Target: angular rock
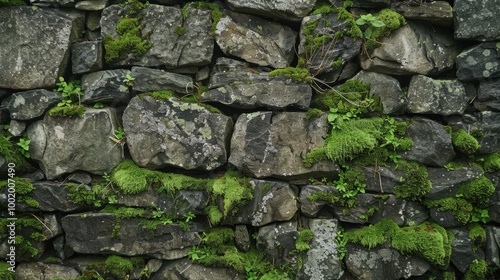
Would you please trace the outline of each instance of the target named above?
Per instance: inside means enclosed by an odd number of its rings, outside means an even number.
[[[221,57],[216,60],[216,62],[210,74],[210,80],[208,85],[209,89],[221,87],[229,85],[233,85],[253,83],[262,82],[268,82],[270,79],[269,75],[256,67],[252,67],[247,63],[225,57]]]
[[[288,183],[271,181],[256,180],[252,180],[251,184],[255,186],[253,193],[254,198],[237,212],[234,216],[229,219],[229,222],[235,224],[250,224],[253,226],[262,226],[272,222],[285,221],[292,219],[298,209],[297,198],[295,193],[289,185]]]
[[[66,180],[67,180],[70,182],[77,182],[75,183],[90,185],[92,181],[92,178],[88,173],[84,172],[74,172],[76,173],[72,173]]]
[[[364,71],[362,71],[352,78],[370,84],[370,95],[380,97],[380,101],[383,107],[383,114],[387,114],[392,115],[404,113],[405,110],[408,103],[407,97],[404,95],[400,85],[398,81],[394,78],[388,75],[372,72]]]
[[[206,229],[200,224],[194,223],[190,223],[189,229],[185,231],[178,225],[174,224],[166,225],[159,225],[153,232],[145,228],[140,225],[141,219],[134,218],[121,220],[118,228],[116,228],[117,222],[115,215],[108,213],[86,213],[84,214],[73,214],[65,216],[62,220],[62,225],[65,232],[67,245],[77,253],[88,254],[100,254],[104,253],[131,256],[143,255],[153,258],[169,260],[182,258],[187,256],[192,246],[199,244],[200,240],[198,233]]]
[[[464,0],[462,1],[457,1],[454,6],[455,22],[455,37],[458,39],[470,39],[484,41],[500,40],[500,25],[498,21],[500,14],[498,7],[500,3],[498,0]]]
[[[64,266],[57,264],[46,264],[39,262],[34,262],[30,263],[21,263],[17,266],[16,271],[16,279],[21,280],[44,279],[75,279],[81,276],[79,272],[75,269],[70,267]]]
[[[391,0],[353,0],[352,3],[352,7],[361,8],[373,8],[388,7],[391,2]],[[343,0],[329,0],[330,2],[338,7],[342,6],[344,2]]]
[[[460,115],[463,114],[468,104],[468,100],[464,86],[459,80],[437,80],[421,75],[414,75],[411,80],[408,91],[408,99],[409,103],[407,109],[408,112],[416,114]]]
[[[76,9],[88,11],[97,11],[102,10],[107,6],[108,2],[108,0],[85,0],[81,1],[78,1],[75,6]]]
[[[334,219],[313,219],[309,221],[309,227],[313,234],[313,237],[310,243],[310,248],[307,252],[303,260],[303,266],[299,273],[298,279],[322,279],[329,280],[340,279],[344,273],[341,260],[339,260],[337,243],[331,241],[336,239],[338,226],[338,221]]]
[[[500,113],[488,111],[484,111],[475,115],[467,115],[450,117],[447,121],[450,126],[455,130],[462,128],[467,131],[479,131],[484,135],[476,138],[481,146],[478,151],[479,154],[488,154],[500,151]]]
[[[48,212],[58,211],[65,212],[72,212],[82,210],[86,207],[74,203],[69,197],[69,191],[61,183],[45,181],[40,182],[34,182],[33,184],[35,188],[29,195],[38,202],[40,206],[39,206],[38,210]],[[18,204],[17,206],[22,207],[22,204]],[[26,211],[28,211],[32,208],[27,208]],[[24,211],[20,208],[19,211]],[[83,187],[89,187],[87,186],[80,186]]]
[[[44,214],[43,217],[43,222],[44,226],[42,229],[42,233],[46,238],[48,240],[59,235],[63,233],[62,227],[59,223],[55,214]]]
[[[326,14],[319,14],[306,17],[302,20],[300,34],[300,41],[298,54],[305,57],[305,64],[310,73],[320,74],[338,70],[348,62],[358,55],[361,51],[362,40],[358,38],[354,38],[348,35],[337,37],[334,35],[338,32],[344,32],[350,29],[350,25],[343,19],[339,19],[337,13],[330,13]],[[329,39],[321,46],[314,46],[314,43],[311,43],[311,38],[322,36]],[[310,26],[316,24],[316,26],[313,30],[309,30]],[[335,79],[326,79],[330,81]]]
[[[247,252],[250,248],[251,243],[250,242],[250,235],[248,231],[247,226],[243,225],[236,225],[234,230],[235,234],[235,244],[238,249],[244,252]]]
[[[297,226],[297,222],[293,222],[277,223],[259,227],[257,239],[257,248],[265,253],[273,261],[274,265],[278,267],[288,263],[296,263],[296,256],[291,252],[295,250],[296,241],[299,236],[299,232]]]
[[[475,242],[469,238],[469,231],[465,228],[455,228],[451,230],[455,238],[452,241],[451,246],[452,248],[451,261],[454,265],[460,272],[464,273],[472,262],[477,259],[484,259],[485,255],[483,249],[476,246]]]
[[[193,65],[200,66],[210,64],[214,46],[214,40],[211,34],[211,24],[212,22],[209,10],[202,10],[191,8],[187,9],[187,18],[183,20],[180,8],[172,7],[151,4],[137,14],[143,19],[141,23],[145,26],[141,34],[146,34],[151,33],[147,40],[154,44],[142,57],[136,57],[129,55],[125,60],[110,63],[115,66],[135,65],[140,66],[164,66],[171,68],[189,65]],[[121,17],[127,14],[129,10],[128,6],[123,8],[118,5],[112,5],[103,10],[101,21],[101,32],[103,39],[107,33],[115,38],[119,38],[116,32],[116,25]],[[180,27],[186,32],[180,36],[174,31]]]
[[[8,110],[12,119],[17,120],[30,120],[42,116],[47,109],[52,107],[62,100],[62,97],[60,93],[41,89],[36,89],[23,92],[17,92],[2,101],[2,107]]]
[[[16,137],[19,136],[21,136],[21,133],[25,130],[26,126],[26,122],[22,122],[14,120],[11,120],[9,124],[9,128],[8,129],[9,133]]]
[[[373,209],[377,209],[370,218],[369,216],[368,223],[373,224],[385,219],[388,219],[393,221],[400,226],[413,225],[420,224],[424,222],[429,218],[429,214],[427,209],[422,205],[420,203],[408,201],[400,198],[397,198],[395,195],[379,196],[379,204]]]
[[[123,126],[127,136],[127,145],[134,162],[139,166],[153,169],[168,166],[175,166],[190,170],[193,169],[212,170],[226,163],[227,159],[227,147],[233,124],[231,118],[218,113],[212,113],[197,104],[184,102],[173,99],[165,101],[159,101],[149,96],[145,96],[142,100],[138,97],[134,97],[124,111],[123,120]]]
[[[134,92],[145,92],[165,90],[172,90],[179,93],[184,94],[188,94],[193,92],[194,86],[193,80],[188,76],[183,75],[174,73],[166,72],[162,70],[159,70],[142,67],[132,67],[131,75],[134,79],[132,88]]]
[[[286,1],[283,0],[279,1],[253,0],[249,1],[241,0],[227,0],[227,3],[230,8],[235,11],[268,17],[290,21],[300,21],[304,17],[308,15],[315,6],[316,0],[308,0]]]
[[[482,176],[483,172],[476,165],[471,167],[464,167],[460,169],[456,170],[448,171],[443,168],[427,168],[428,173],[428,177],[432,185],[432,189],[424,196],[431,199],[439,199],[449,197],[454,197],[459,188],[461,184]]]
[[[404,3],[400,1],[399,3],[394,3],[391,5],[391,9],[403,15],[407,19],[422,20],[430,23],[447,27],[453,27],[453,8],[448,2],[444,1],[434,1],[424,2],[419,5],[409,5]]]
[[[114,131],[119,127],[116,112],[112,108],[100,109],[95,109],[87,108],[82,118],[68,118],[52,117],[47,114],[44,119],[36,122],[29,126],[27,132],[29,139],[31,139],[30,148],[31,158],[39,163],[40,167],[45,174],[47,179],[51,180],[65,173],[73,172],[77,170],[85,171],[97,175],[101,175],[112,170],[121,160],[121,148],[108,138],[114,135]]]
[[[396,186],[400,184],[401,180],[404,176],[404,172],[397,169],[395,164],[390,163],[387,167],[382,166],[372,167],[359,167],[358,170],[362,172],[365,176],[366,180],[366,185],[365,190],[384,194],[385,193],[389,193],[393,194]]]
[[[393,75],[401,75],[416,74],[429,75],[438,74],[453,68],[455,59],[459,51],[452,37],[446,30],[426,24],[416,22],[408,21],[407,24],[395,30],[388,36],[380,39],[381,46],[361,56],[361,67],[365,70]]]
[[[101,12],[99,11],[94,11],[96,12],[91,12],[87,15],[86,20],[86,27],[91,31],[95,31],[99,29],[100,27]]]
[[[0,88],[23,89],[48,88],[54,87],[58,77],[63,75],[69,67],[70,46],[79,36],[83,28],[85,17],[83,13],[64,11],[57,9],[33,9],[27,5],[17,7],[2,7],[0,13],[3,23],[0,29],[0,37],[10,39],[0,41],[0,65],[2,65],[0,72]],[[35,39],[37,43],[36,47],[32,46]]]
[[[307,185],[302,187],[299,198],[300,206],[301,213],[307,217],[316,217],[324,205],[328,204],[329,202],[321,200],[311,200],[309,197],[319,192],[327,193],[330,192],[336,195],[340,196],[339,192],[334,186],[322,185]]]
[[[459,54],[456,58],[457,70],[456,74],[458,79],[464,81],[474,81],[500,77],[500,72],[499,43],[489,42],[487,43],[483,43],[465,50]]]
[[[234,132],[231,141],[231,154],[229,158],[230,163],[249,176],[257,178],[269,177],[269,176],[291,180],[307,179],[311,177],[327,177],[338,171],[338,165],[330,161],[324,161],[317,163],[310,168],[306,168],[303,163],[306,153],[315,148],[322,146],[329,128],[325,116],[309,120],[305,119],[305,113],[295,112],[287,112],[275,114],[271,112],[257,112],[248,114],[241,114],[236,123]]]
[[[170,279],[175,280],[179,279],[186,280],[196,280],[200,279],[211,280],[220,280],[225,279],[244,280],[246,276],[229,268],[213,267],[204,266],[193,262],[191,260],[183,259],[170,262],[164,262],[163,266],[159,270],[151,279],[154,280],[159,280]]]
[[[81,82],[84,93],[81,99],[84,104],[92,104],[98,102],[128,103],[128,102],[132,96],[127,85],[124,81],[127,75],[131,74],[130,70],[121,69],[107,70],[90,73],[82,76]]]
[[[500,241],[500,230],[498,227],[490,226],[485,226],[486,236],[486,247],[485,245],[486,252],[485,252],[488,265],[493,266],[500,267],[500,250],[498,241]]]
[[[72,45],[72,71],[75,75],[98,71],[103,68],[103,47],[101,41],[85,41],[87,42],[76,43]]]
[[[451,139],[451,135],[438,123],[428,119],[418,118],[414,118],[408,128],[408,137],[413,141],[413,145],[410,151],[404,152],[401,157],[406,160],[416,161],[427,166],[431,166],[442,167],[456,156],[452,146]]]
[[[227,11],[227,16],[221,18],[217,24],[217,28],[215,32],[215,39],[218,45],[224,53],[239,57],[249,62],[264,66],[270,66],[276,68],[282,68],[290,65],[294,57],[294,48],[296,40],[296,33],[290,28],[275,22],[271,22],[254,16]]]
[[[347,243],[346,247],[347,251],[345,258],[346,269],[353,274],[356,279],[365,280],[375,279],[394,280],[399,279],[404,277],[406,279],[412,276],[421,276],[431,268],[429,263],[419,258],[411,256],[404,256],[396,250],[391,248],[380,248],[380,247],[369,249],[360,245]]]
[[[500,110],[500,79],[481,81],[479,88],[477,97],[479,101],[483,103],[487,106],[495,110]]]
[[[438,209],[434,208],[430,208],[430,214],[431,220],[435,222],[437,224],[445,228],[450,228],[462,226],[465,224],[459,220],[455,217],[451,211],[442,211]]]
[[[355,224],[365,224],[369,219],[372,213],[377,211],[381,199],[377,195],[371,194],[365,194],[361,193],[357,195],[357,201],[355,206],[351,207],[346,207],[333,204],[328,206],[332,207],[339,221],[344,222]]]

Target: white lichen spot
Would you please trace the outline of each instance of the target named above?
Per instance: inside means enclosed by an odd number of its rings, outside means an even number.
[[[55,126],[54,128],[55,136],[60,140],[65,138],[64,128],[60,126]]]

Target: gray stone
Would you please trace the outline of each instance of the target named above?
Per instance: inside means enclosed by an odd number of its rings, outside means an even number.
[[[75,279],[81,276],[76,269],[69,267],[63,266],[59,264],[46,264],[39,262],[33,262],[31,263],[21,263],[17,266],[16,271],[16,280],[50,279]]]
[[[75,183],[90,185],[92,181],[92,179],[90,175],[88,173],[84,172],[74,172],[76,173],[72,173],[66,180],[70,181],[71,182],[77,182]]]
[[[59,223],[55,214],[44,214],[43,217],[43,222],[42,233],[46,238],[48,240],[59,235],[63,233],[62,227]]]
[[[365,70],[393,75],[401,75],[416,74],[429,75],[438,74],[451,69],[454,67],[455,58],[459,51],[452,37],[446,30],[423,23],[408,21],[407,24],[395,30],[388,36],[380,39],[381,46],[365,54],[361,54],[361,67]]]
[[[121,160],[121,148],[108,138],[114,134],[114,131],[119,127],[116,112],[112,108],[100,109],[95,109],[87,108],[82,118],[67,118],[53,117],[46,115],[44,119],[31,124],[28,128],[27,133],[30,140],[31,138],[30,148],[31,158],[39,163],[41,169],[49,180],[53,179],[65,173],[73,172],[77,170],[85,171],[97,175],[101,175],[112,170]]]
[[[326,14],[320,14],[306,17],[302,20],[300,34],[300,42],[298,50],[298,54],[305,58],[304,62],[309,72],[316,75],[337,70],[358,55],[361,51],[362,40],[358,38],[354,38],[350,36],[345,36],[335,37],[336,32],[344,32],[350,29],[349,24],[343,19],[339,19],[337,13],[330,13]],[[306,45],[306,40],[311,37],[324,36],[330,38],[322,47],[315,49]],[[317,25],[307,37],[304,33],[304,29],[317,21]],[[341,66],[332,66],[340,60]]]
[[[307,185],[302,187],[299,198],[301,214],[307,217],[316,217],[317,215],[323,207],[323,206],[328,204],[329,202],[321,200],[311,200],[309,197],[319,192],[326,193],[331,192],[336,196],[340,196],[339,192],[334,186],[322,185]]]
[[[276,68],[288,67],[294,58],[294,49],[296,38],[296,33],[290,28],[275,22],[268,21],[254,16],[227,11],[227,16],[221,18],[217,24],[217,28],[215,32],[215,38],[218,45],[224,53],[241,58],[249,62],[264,66],[270,66]]]
[[[170,262],[165,262],[158,272],[150,279],[155,280],[162,280],[166,279],[173,280],[197,280],[201,279],[208,280],[220,280],[225,279],[244,280],[246,276],[229,268],[213,267],[209,267],[194,263],[191,260],[184,259]]]
[[[388,7],[391,2],[391,0],[353,0],[352,3],[352,7],[361,8],[375,8]],[[330,2],[338,7],[342,6],[344,2],[343,0],[329,0]]]
[[[97,11],[102,10],[107,6],[108,2],[108,0],[85,0],[81,1],[78,1],[75,6],[76,9],[88,11]]]
[[[142,100],[138,97],[134,97],[124,111],[123,120],[123,126],[127,136],[127,145],[134,162],[139,166],[154,169],[169,166],[173,166],[190,169],[212,170],[226,163],[227,159],[227,147],[233,125],[231,118],[218,113],[212,113],[197,104],[183,102],[176,99],[172,99],[165,101],[159,101],[149,96],[145,96]]]
[[[195,191],[181,190],[170,196],[163,194],[158,196],[158,209],[177,219],[184,219],[185,214],[190,213],[198,215],[202,215],[205,213],[204,211],[207,206],[209,201],[209,197],[208,193],[201,191]],[[149,206],[151,206],[151,201],[155,200],[150,200]]]
[[[408,104],[408,100],[404,94],[398,81],[394,78],[388,75],[372,72],[362,71],[352,78],[370,84],[370,95],[380,97],[380,101],[383,107],[383,114],[387,114],[392,115],[404,113],[405,109]]]
[[[8,129],[9,133],[16,137],[21,136],[22,132],[25,130],[26,126],[26,122],[11,120],[9,124],[9,128]]]
[[[30,120],[42,116],[47,109],[54,106],[63,99],[60,93],[41,89],[36,89],[23,92],[18,92],[3,100],[2,107],[7,109],[9,111],[11,119],[18,120]]]
[[[251,243],[250,242],[250,235],[249,233],[246,225],[236,225],[234,230],[235,236],[235,244],[238,249],[244,252],[247,252],[250,248]]]
[[[490,78],[495,78],[500,77],[500,59],[498,54],[499,50],[499,43],[489,42],[487,43],[483,43],[465,50],[459,54],[456,58],[457,70],[456,74],[458,79],[465,81],[475,81],[479,80],[481,81]]]
[[[376,211],[380,203],[381,198],[376,195],[372,194],[359,193],[356,197],[357,200],[355,205],[352,207],[342,206],[334,204],[330,204],[329,206],[332,207],[339,221],[354,224],[365,224],[369,220],[371,211]]]
[[[400,226],[403,226],[420,224],[428,219],[429,215],[428,210],[424,206],[419,203],[413,202],[399,198],[394,195],[386,195],[388,196],[377,197],[379,200],[379,204],[375,206],[377,211],[368,219],[369,224],[374,224],[382,220],[387,219],[391,220]]]
[[[437,80],[421,75],[414,75],[411,80],[408,91],[408,99],[409,103],[407,109],[408,112],[416,114],[460,115],[463,114],[468,104],[468,99],[466,94],[464,85],[459,80]]]
[[[463,167],[457,170],[449,171],[443,168],[427,168],[428,173],[428,177],[432,184],[432,188],[425,196],[431,199],[438,199],[455,196],[455,195],[460,185],[461,184],[480,177],[484,174],[477,166],[470,167]]]
[[[58,211],[65,212],[69,212],[80,211],[86,208],[85,207],[77,204],[72,201],[69,197],[69,191],[65,187],[65,185],[55,182],[43,181],[41,182],[34,182],[33,184],[35,188],[30,195],[34,199],[38,202],[40,206],[37,210],[48,212]],[[88,188],[90,187],[81,184],[80,188]]]
[[[495,79],[493,80],[481,81],[478,91],[477,97],[479,101],[483,103],[487,106],[495,110],[500,110],[500,79]]]
[[[57,264],[47,264],[43,276],[44,274],[45,279],[72,279],[77,278],[81,275],[80,274],[77,270],[71,267],[68,267]]]
[[[56,256],[59,258],[62,260],[66,260],[74,255],[74,251],[65,244],[65,240],[64,236],[58,236],[53,240],[52,244],[54,248]]]
[[[404,256],[396,250],[391,248],[380,248],[380,247],[369,249],[360,245],[347,243],[346,247],[347,251],[345,258],[346,269],[353,274],[356,279],[365,280],[379,279],[390,280],[396,280],[404,277],[406,279],[415,276],[421,276],[431,268],[429,263],[419,258],[411,256]]]
[[[452,248],[451,261],[456,268],[461,272],[464,273],[472,262],[477,259],[484,259],[485,255],[483,249],[476,246],[475,242],[469,238],[469,231],[465,228],[453,228],[451,230],[455,238],[452,241],[451,246]]]
[[[211,89],[225,86],[230,85],[235,85],[253,83],[264,82],[268,82],[270,79],[269,75],[258,68],[251,67],[248,63],[243,62],[224,57],[221,57],[217,59],[215,64],[211,72],[210,80],[208,86]]]
[[[404,177],[404,173],[400,170],[396,169],[396,164],[391,163],[387,166],[365,167],[360,167],[357,169],[364,173],[366,180],[366,185],[365,190],[384,194],[385,193],[394,193],[394,188],[401,182],[400,180]]]
[[[153,69],[142,67],[133,67],[132,70],[131,75],[134,79],[132,88],[134,92],[145,92],[165,90],[172,90],[181,94],[185,95],[193,92],[194,86],[193,81],[191,77],[179,74],[167,72],[166,71]]]
[[[434,208],[430,208],[430,214],[431,220],[435,222],[437,224],[445,228],[450,228],[462,226],[464,225],[464,223],[458,220],[455,216],[451,211],[442,211],[438,209]]]
[[[296,263],[296,255],[291,252],[296,249],[295,244],[299,236],[299,232],[297,226],[297,222],[293,221],[294,222],[276,223],[261,227],[259,227],[257,239],[257,248],[265,253],[269,259],[273,260],[274,265],[278,267],[290,263]]]
[[[201,66],[209,64],[211,61],[214,45],[214,40],[211,34],[211,18],[209,10],[202,10],[191,8],[187,9],[187,18],[183,20],[180,8],[152,4],[137,14],[142,18],[142,24],[145,26],[141,34],[146,34],[151,33],[147,40],[154,44],[142,57],[135,57],[131,55],[121,61],[112,62],[111,64],[115,66],[135,65],[138,66],[165,66],[169,68],[190,65]],[[116,25],[121,17],[127,14],[129,10],[128,6],[124,8],[117,5],[112,5],[103,10],[101,21],[101,33],[104,38],[106,33],[117,39]],[[185,32],[183,35],[179,36],[175,31],[178,27],[184,28]]]
[[[290,21],[300,21],[304,17],[308,15],[315,6],[316,0],[299,0],[293,1],[279,0],[275,1],[257,0],[227,0],[227,3],[231,9],[240,12],[252,14]]]
[[[83,13],[64,11],[56,9],[37,9],[27,6],[1,7],[0,16],[3,20],[0,24],[0,37],[9,39],[0,41],[0,63],[2,67],[0,71],[0,88],[24,89],[47,88],[54,87],[58,77],[63,75],[69,67],[70,46],[79,36],[83,28],[85,18]],[[38,43],[35,48],[32,42],[36,39]]]
[[[72,45],[72,71],[75,75],[98,71],[103,68],[103,47],[101,41],[85,41],[87,42],[76,43]]]
[[[498,243],[500,236],[500,230],[498,227],[487,225],[486,227],[485,225],[486,237],[486,243],[485,250],[487,264],[491,266],[500,267],[500,251]]]
[[[431,166],[442,167],[456,156],[451,142],[451,136],[443,127],[443,126],[436,122],[428,119],[420,118],[414,118],[409,125],[407,133],[409,138],[413,141],[413,145],[410,151],[404,152],[401,157],[406,160],[416,161],[427,166]]]
[[[93,31],[97,31],[101,26],[100,25],[101,15],[101,11],[95,11],[89,13],[86,18],[86,26],[89,30]]]
[[[207,66],[205,66],[196,73],[196,81],[203,81],[209,78],[210,76],[210,68]]]
[[[447,27],[453,27],[453,8],[448,2],[444,1],[433,1],[425,2],[425,1],[419,5],[411,5],[405,4],[401,2],[392,4],[391,9],[403,15],[407,19],[412,19],[425,21],[430,23]]]
[[[447,119],[448,124],[455,130],[457,130],[461,128],[468,131],[480,130],[484,135],[476,138],[481,146],[478,151],[479,154],[488,154],[500,151],[500,113],[488,111],[484,111],[473,115],[454,116]]]
[[[193,223],[189,223],[189,228],[186,232],[178,224],[163,225],[159,225],[153,232],[141,226],[141,219],[135,218],[121,220],[119,225],[116,229],[117,220],[114,214],[106,213],[85,213],[83,214],[71,214],[62,218],[62,226],[66,235],[66,241],[68,246],[78,253],[87,254],[115,254],[129,256],[135,256],[139,255],[146,256],[153,258],[169,260],[182,258],[187,256],[192,246],[199,244],[200,240],[198,233],[206,230],[201,224]]]
[[[298,279],[320,279],[329,280],[340,279],[344,273],[341,260],[339,260],[337,243],[332,241],[336,239],[338,227],[338,221],[334,219],[313,219],[309,221],[309,227],[313,234],[313,238],[310,243],[310,248],[307,252],[303,260],[303,266],[299,273]]]
[[[496,0],[462,0],[457,2],[454,4],[455,24],[455,37],[458,39],[469,39],[485,41],[500,40],[500,27],[498,20],[500,13],[498,6],[500,5],[500,1]]]
[[[338,165],[330,161],[324,161],[317,163],[310,168],[304,167],[303,160],[307,152],[322,146],[329,129],[325,116],[309,120],[305,119],[305,113],[295,112],[287,112],[274,114],[270,112],[256,112],[248,114],[241,114],[236,123],[234,132],[231,141],[231,151],[229,161],[241,171],[249,176],[257,178],[269,177],[269,176],[291,180],[300,180],[312,177],[327,177],[338,172]]]
[[[82,89],[84,93],[81,99],[84,104],[92,104],[98,102],[104,102],[116,104],[117,103],[128,103],[128,102],[132,96],[130,92],[129,88],[125,82],[126,76],[131,74],[130,70],[121,69],[107,70],[90,73],[82,76]]]

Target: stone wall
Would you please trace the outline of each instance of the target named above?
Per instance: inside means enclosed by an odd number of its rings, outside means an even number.
[[[225,0],[221,2],[195,2],[175,0],[157,0],[150,3],[97,0],[30,0],[30,4],[15,0],[0,0],[0,89],[3,128],[0,137],[1,204],[0,253],[7,260],[0,264],[0,279],[403,279],[497,279],[500,265],[500,36],[498,0],[416,1],[386,0],[320,1]]]

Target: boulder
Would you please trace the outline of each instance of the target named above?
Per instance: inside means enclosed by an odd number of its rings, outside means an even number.
[[[276,1],[256,0],[226,0],[228,6],[234,11],[252,14],[289,21],[300,21],[304,17],[308,15],[314,7],[317,0],[302,0],[292,1],[280,0]]]
[[[73,74],[78,75],[101,70],[103,67],[103,47],[101,41],[88,41],[84,42],[76,43],[72,45],[72,70]]]
[[[296,39],[296,32],[284,25],[278,23],[265,20],[255,16],[227,11],[227,15],[221,18],[217,24],[217,28],[215,32],[215,40],[222,51],[227,54],[241,58],[249,62],[264,66],[270,66],[276,68],[282,68],[290,65],[295,55],[294,50]]]
[[[437,80],[421,75],[414,75],[411,80],[408,91],[408,99],[409,103],[407,109],[408,112],[416,114],[460,115],[463,114],[468,104],[468,100],[464,85],[459,80]]]
[[[88,254],[115,254],[129,256],[135,256],[140,255],[160,259],[169,260],[182,258],[187,256],[192,246],[199,244],[200,238],[198,233],[206,230],[201,224],[191,223],[188,230],[184,230],[177,224],[164,225],[162,224],[158,225],[156,229],[152,231],[141,226],[141,219],[136,218],[119,220],[119,224],[114,214],[108,213],[87,213],[83,214],[71,214],[62,218],[62,226],[66,234],[66,244],[77,253]]]
[[[47,109],[54,106],[63,99],[60,93],[41,89],[37,89],[21,92],[17,92],[2,101],[2,107],[9,111],[11,119],[18,120],[30,120],[42,116]]]
[[[455,17],[455,37],[458,39],[468,39],[484,41],[492,41],[500,39],[500,24],[498,21],[500,14],[498,7],[500,3],[498,0],[462,0],[455,3],[453,9]]]
[[[481,81],[478,91],[478,95],[477,96],[478,100],[487,106],[495,110],[500,110],[500,79],[489,80]]]
[[[298,226],[296,221],[291,222],[277,223],[259,227],[256,243],[257,245],[257,249],[265,253],[271,261],[273,259],[273,264],[277,267],[290,263],[296,263],[296,256],[293,252],[296,248],[295,244],[299,236]]]
[[[442,167],[456,156],[451,142],[451,136],[443,127],[443,126],[436,122],[428,119],[420,118],[414,118],[409,125],[407,133],[409,138],[413,141],[413,145],[410,151],[404,152],[401,157],[406,160],[416,161],[427,166],[431,166]]]
[[[48,88],[54,87],[58,77],[63,75],[69,67],[70,51],[71,43],[75,42],[83,29],[85,17],[84,13],[54,9],[37,9],[27,6],[1,7],[0,14],[2,21],[0,32],[0,38],[10,38],[0,42],[0,65],[2,65],[0,72],[0,88],[25,89]],[[32,44],[37,41],[36,47]]]
[[[449,197],[454,197],[460,185],[461,184],[477,178],[481,177],[483,173],[479,167],[475,166],[469,167],[462,167],[461,169],[449,171],[443,168],[427,168],[428,173],[428,177],[432,184],[432,188],[425,196],[431,199],[439,199]]]
[[[139,93],[146,92],[166,90],[172,90],[181,94],[185,95],[193,92],[194,86],[192,78],[188,76],[164,71],[162,70],[152,69],[144,67],[132,67],[131,76],[135,79],[133,82],[132,90]]]
[[[457,70],[456,75],[459,80],[466,81],[481,81],[490,78],[496,78],[500,77],[500,59],[498,54],[499,52],[499,43],[490,42],[486,43],[482,43],[471,48],[465,50],[459,54],[456,58]]]
[[[257,112],[248,114],[241,114],[236,123],[234,132],[231,141],[231,150],[229,162],[247,175],[255,178],[274,177],[290,180],[306,180],[311,177],[327,177],[338,172],[338,165],[330,161],[324,161],[317,163],[310,168],[304,166],[303,161],[306,153],[318,147],[322,146],[329,128],[325,115],[321,117],[307,120],[304,113],[298,112],[286,112],[274,114],[270,112]]]
[[[400,1],[391,5],[391,9],[403,15],[407,19],[420,20],[428,22],[432,24],[439,25],[447,27],[453,27],[453,7],[446,1],[434,1],[424,2],[419,5],[409,5],[404,3]]]
[[[30,140],[31,138],[30,148],[31,158],[39,163],[40,167],[45,174],[47,179],[51,180],[65,173],[73,172],[77,170],[85,171],[94,174],[101,175],[112,170],[121,160],[121,148],[108,138],[114,135],[114,131],[119,127],[117,118],[117,114],[114,109],[109,108],[101,109],[95,109],[87,108],[82,118],[70,118],[52,117],[47,114],[44,119],[33,123],[28,128],[27,133]]]
[[[318,279],[331,280],[340,279],[344,273],[342,263],[338,255],[338,247],[336,242],[331,242],[337,237],[338,221],[334,219],[311,219],[309,222],[309,227],[313,234],[313,237],[310,243],[310,248],[304,255],[302,268],[299,273],[298,279],[304,280],[309,279]]]
[[[162,266],[158,271],[151,279],[154,280],[159,280],[170,279],[175,280],[179,279],[186,280],[197,280],[201,279],[208,280],[220,280],[225,279],[244,280],[246,275],[239,273],[234,270],[229,268],[215,267],[210,267],[197,264],[191,261],[192,260],[183,259],[169,262],[164,262]]]
[[[116,103],[126,104],[132,97],[129,89],[127,85],[124,81],[127,75],[131,74],[130,70],[120,69],[108,70],[90,73],[82,76],[82,89],[84,93],[81,99],[84,104],[93,104],[97,102]]]
[[[453,68],[455,59],[459,52],[458,48],[452,37],[447,30],[441,28],[418,22],[408,21],[407,24],[395,30],[388,36],[380,39],[381,46],[365,54],[361,54],[361,67],[365,70],[393,75],[405,75],[414,74],[431,75],[438,74]]]
[[[157,100],[149,96],[142,98],[134,97],[125,110],[123,116],[123,126],[127,136],[127,145],[133,160],[138,166],[155,169],[170,166],[174,166],[189,169],[212,170],[226,163],[227,159],[227,145],[233,126],[232,119],[219,113],[212,113],[195,103],[188,103],[173,99],[162,101]]]
[[[184,20],[181,13],[181,9],[176,7],[151,4],[137,14],[143,19],[141,23],[145,26],[141,33],[151,35],[146,39],[154,44],[142,57],[135,57],[131,55],[120,61],[110,62],[115,66],[128,66],[132,65],[141,66],[164,66],[168,68],[172,68],[189,65],[206,65],[210,63],[212,57],[214,45],[214,40],[210,33],[210,27],[212,22],[209,10],[202,10],[191,8],[187,9],[187,16]],[[122,8],[118,5],[113,5],[104,9],[102,13],[101,24],[101,32],[103,39],[107,33],[117,39],[116,26],[119,20],[128,13],[130,8],[127,6]],[[182,35],[175,30],[184,30]]]

